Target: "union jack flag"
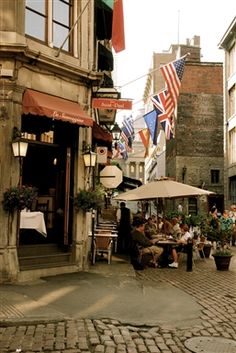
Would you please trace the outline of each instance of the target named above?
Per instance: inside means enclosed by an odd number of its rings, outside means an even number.
[[[151,99],[152,102],[156,111],[158,118],[163,130],[164,130],[165,134],[167,140],[174,138],[174,120],[173,115],[169,117],[169,112],[166,111],[166,103],[168,95],[168,90],[164,90],[153,96]]]

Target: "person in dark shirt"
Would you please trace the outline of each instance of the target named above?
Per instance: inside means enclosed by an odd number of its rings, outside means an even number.
[[[116,215],[118,227],[118,245],[117,243],[118,249],[118,253],[123,254],[128,254],[130,250],[130,246],[131,238],[130,240],[131,227],[132,217],[130,209],[126,207],[126,206],[125,202],[120,202],[120,207],[117,211]]]
[[[158,239],[149,239],[145,236],[144,227],[145,229],[144,220],[140,218],[136,218],[133,222],[133,226],[134,228],[131,233],[132,245],[132,249],[138,249],[139,255],[142,258],[142,256],[146,254],[150,254],[152,258],[151,262],[154,267],[158,267],[158,259],[162,253],[163,249],[155,245],[156,240]],[[142,259],[141,260],[142,263]]]

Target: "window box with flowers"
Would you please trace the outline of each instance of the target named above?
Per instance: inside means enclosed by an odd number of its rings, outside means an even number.
[[[22,186],[14,186],[7,189],[3,194],[3,202],[2,200],[3,208],[4,210],[12,214],[16,211],[20,211],[24,209],[31,209],[33,202],[36,200],[37,196],[37,190],[35,187],[31,186],[24,185]]]

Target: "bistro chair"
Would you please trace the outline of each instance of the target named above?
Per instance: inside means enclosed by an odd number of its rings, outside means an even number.
[[[96,233],[94,239],[93,253],[92,255],[93,259],[93,263],[97,262],[96,261],[96,257],[97,259],[99,255],[102,259],[104,256],[105,253],[106,255],[108,263],[109,264],[111,264],[112,256],[112,250],[113,242],[112,237],[109,237],[109,234],[111,235],[111,233],[100,233]]]

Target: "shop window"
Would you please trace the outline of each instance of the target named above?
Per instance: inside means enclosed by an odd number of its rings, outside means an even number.
[[[214,184],[218,184],[220,181],[220,171],[218,170],[211,170],[211,183]]]

